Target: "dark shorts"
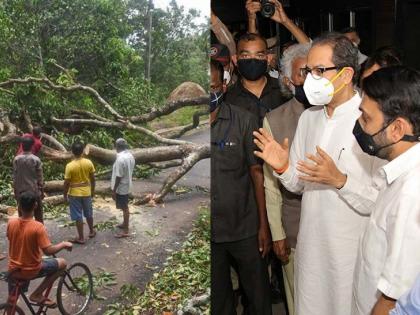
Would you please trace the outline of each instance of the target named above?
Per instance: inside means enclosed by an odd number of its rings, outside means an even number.
[[[41,268],[39,272],[33,279],[46,277],[58,271],[59,269],[58,263],[57,259],[53,258],[47,258],[42,260],[42,264]],[[13,292],[15,288],[17,280],[12,278],[10,278],[8,282],[8,284],[9,294]],[[21,284],[20,288],[21,292],[27,292],[29,286],[30,280],[23,280],[25,281],[20,280]]]
[[[57,259],[53,258],[47,258],[42,260],[42,266],[40,271],[36,277],[36,278],[40,278],[45,277],[58,271],[59,270],[58,263]]]
[[[116,194],[116,207],[117,209],[121,209],[123,210],[128,209],[129,194],[124,195]]]
[[[86,197],[68,196],[70,210],[70,214],[71,220],[75,221],[79,221],[83,220],[83,216],[86,218],[92,218],[93,213],[92,204],[92,198],[90,197]]]

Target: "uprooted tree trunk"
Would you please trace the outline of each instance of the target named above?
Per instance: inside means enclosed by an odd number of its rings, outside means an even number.
[[[210,156],[209,145],[202,145],[196,148],[187,155],[187,157],[182,160],[181,165],[168,175],[161,188],[158,192],[154,194],[140,195],[132,195],[135,199],[134,204],[138,205],[143,204],[150,202],[162,202],[164,197],[171,189],[174,184],[183,176],[200,160],[206,158]],[[44,188],[45,192],[55,192],[62,191],[64,187],[64,181],[50,181],[45,183]],[[111,192],[109,188],[100,188],[96,187],[95,192],[99,194],[103,194],[107,195]],[[137,154],[137,160],[139,157]]]
[[[125,117],[118,113],[96,90],[91,87],[79,84],[68,86],[59,85],[47,78],[28,77],[24,79],[10,79],[0,83],[0,92],[11,94],[14,86],[19,85],[39,85],[45,88],[61,93],[84,92],[90,95],[112,117],[105,117],[96,113],[83,110],[73,109],[72,112],[83,118],[59,118],[51,117],[51,123],[57,126],[88,126],[98,128],[114,128],[122,130],[130,130],[147,135],[162,145],[148,148],[135,148],[131,150],[137,164],[143,163],[161,168],[176,167],[168,176],[159,191],[155,193],[137,197],[136,204],[151,202],[161,202],[174,184],[183,176],[200,160],[210,157],[210,144],[197,144],[187,141],[171,138],[180,135],[198,126],[200,117],[206,113],[202,110],[193,115],[193,123],[175,130],[170,139],[163,136],[166,132],[156,132],[136,124],[147,122],[186,106],[206,104],[210,100],[202,88],[190,82],[181,84],[170,96],[166,105],[160,108],[154,108],[149,113],[137,116]],[[56,139],[51,135],[43,134],[44,145],[41,151],[45,159],[57,162],[66,162],[72,158],[72,154]],[[0,114],[0,144],[10,143],[16,140],[22,132],[10,120],[7,113],[3,111]],[[103,165],[112,165],[117,157],[115,151],[89,144],[85,147],[85,155],[96,162]],[[25,128],[30,131],[32,127],[31,119],[27,112],[23,111],[22,115]],[[64,201],[62,196],[52,196],[45,199],[45,203],[58,204]],[[45,191],[60,187],[62,191],[62,183],[47,183]],[[109,194],[111,190],[105,190],[97,193]]]

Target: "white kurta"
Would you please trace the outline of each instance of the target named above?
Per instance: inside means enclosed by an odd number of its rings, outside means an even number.
[[[336,108],[332,117],[328,117],[324,107],[317,106],[307,110],[301,115],[294,140],[290,152],[289,169],[279,177],[283,185],[290,191],[303,194],[301,215],[295,262],[295,301],[296,315],[349,315],[351,311],[353,272],[356,260],[359,237],[364,230],[371,209],[377,197],[378,192],[374,185],[372,176],[379,167],[377,159],[363,153],[352,133],[355,122],[360,115],[359,106],[362,100],[357,93],[350,100]],[[304,182],[299,179],[296,165],[299,160],[304,160],[307,153],[316,154],[316,145],[320,146],[335,162],[338,168],[348,176],[346,185],[340,190],[324,185]]]

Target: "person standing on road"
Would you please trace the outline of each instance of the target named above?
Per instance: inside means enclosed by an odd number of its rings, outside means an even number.
[[[120,138],[115,141],[115,146],[117,153],[117,157],[113,166],[111,183],[112,195],[113,200],[115,200],[117,209],[121,209],[123,212],[123,223],[117,226],[123,231],[115,235],[115,237],[120,238],[129,237],[129,211],[128,202],[132,187],[132,178],[135,165],[135,159],[128,149],[128,145],[125,139]]]
[[[32,137],[24,136],[21,141],[21,144],[23,152],[15,157],[13,163],[13,186],[15,199],[18,201],[21,194],[26,191],[32,192],[37,198],[37,206],[34,212],[35,219],[39,222],[43,223],[42,199],[44,195],[43,190],[43,176],[42,163],[38,157],[32,153],[34,142]],[[21,215],[19,205],[18,203],[19,215]]]
[[[93,163],[88,159],[83,157],[84,144],[75,141],[72,146],[72,151],[74,158],[71,162],[67,164],[65,170],[64,193],[64,200],[69,202],[70,212],[71,219],[76,222],[76,225],[78,236],[69,241],[79,244],[85,244],[83,226],[83,215],[86,219],[90,231],[89,238],[93,238],[96,234],[93,225],[93,218],[92,199],[95,189],[95,179],[94,175],[95,169]]]

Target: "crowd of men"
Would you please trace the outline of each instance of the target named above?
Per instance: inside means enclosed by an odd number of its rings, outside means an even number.
[[[73,143],[71,148],[74,158],[65,166],[63,195],[65,201],[69,206],[70,219],[76,223],[77,236],[69,240],[53,245],[50,240],[44,222],[42,203],[45,196],[44,189],[43,167],[39,155],[42,148],[42,135],[40,127],[34,127],[32,133],[22,135],[19,142],[19,147],[13,162],[13,184],[14,194],[18,207],[18,216],[10,219],[7,226],[7,238],[9,242],[8,259],[8,269],[13,276],[9,281],[9,293],[13,292],[16,279],[27,280],[26,287],[33,278],[45,278],[31,294],[29,298],[33,303],[54,306],[55,302],[47,298],[43,294],[45,290],[49,288],[66,267],[66,261],[62,258],[43,258],[41,254],[52,255],[64,249],[72,250],[74,244],[85,244],[86,240],[84,233],[84,216],[89,229],[88,238],[96,237],[93,220],[93,210],[92,203],[95,192],[95,168],[93,162],[84,156],[85,145],[79,141]],[[118,238],[129,237],[129,197],[132,187],[132,179],[135,162],[134,158],[125,139],[120,138],[115,141],[116,159],[113,165],[111,183],[112,196],[117,208],[123,211],[123,223],[117,226],[121,231],[114,235]]]
[[[420,314],[420,197],[420,72],[403,65],[401,55],[394,47],[381,47],[368,57],[359,52],[360,39],[354,28],[323,34],[311,40],[289,19],[280,3],[274,0],[275,12],[271,19],[287,28],[298,42],[283,47],[281,56],[277,57],[270,41],[257,33],[255,20],[262,3],[249,0],[245,3],[248,14],[248,31],[236,39],[212,12],[212,30],[219,42],[211,45],[211,94],[210,110],[212,155],[211,168],[212,183],[211,188],[211,255],[212,315],[237,315],[239,293],[245,314],[259,315],[272,314],[272,290],[269,272],[276,274],[276,259],[269,259],[271,251],[281,262],[288,315],[395,315]],[[273,60],[280,60],[278,68]]]

